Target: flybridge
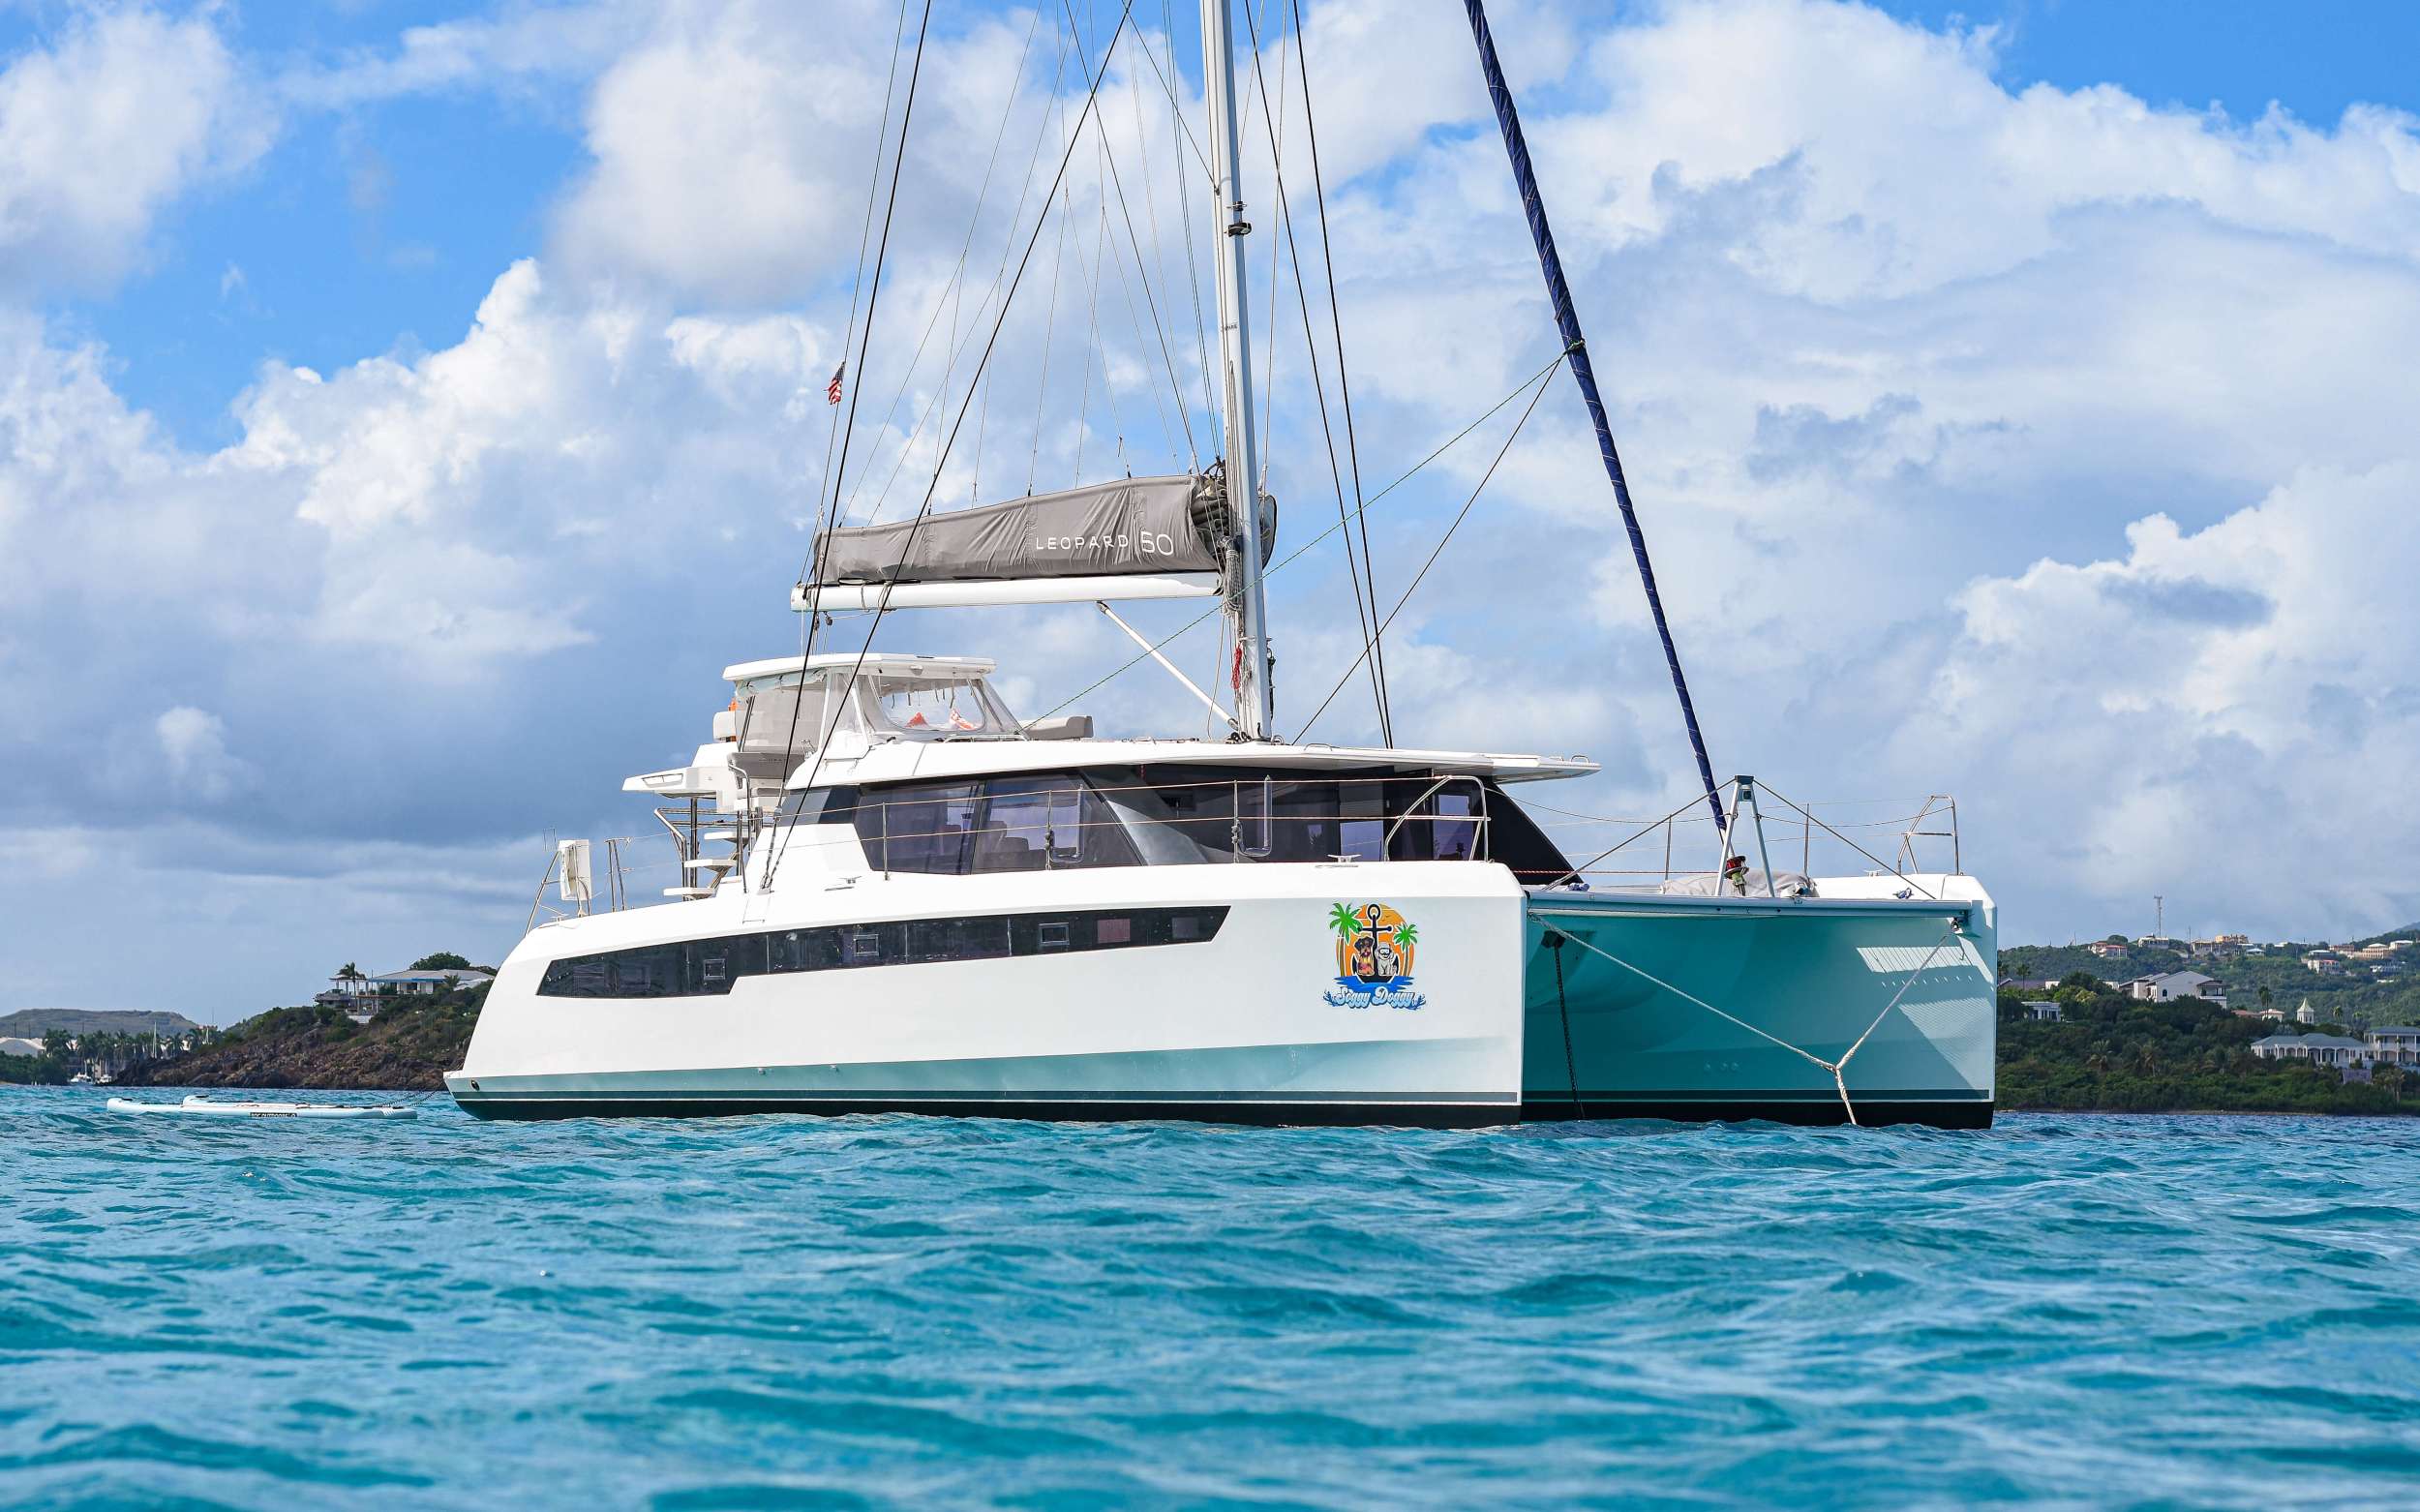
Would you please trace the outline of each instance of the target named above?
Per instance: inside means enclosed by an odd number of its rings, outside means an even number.
[[[1211,596],[1219,591],[1227,556],[1225,489],[1218,475],[1178,475],[1122,479],[890,524],[830,529],[818,537],[810,577],[794,589],[793,607],[848,610]],[[1274,545],[1275,504],[1262,496],[1262,554]]]

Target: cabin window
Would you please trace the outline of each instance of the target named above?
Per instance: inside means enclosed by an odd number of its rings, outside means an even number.
[[[970,846],[982,795],[981,784],[970,782],[954,784],[912,784],[869,794],[857,809],[857,826],[870,860],[885,870],[952,875],[963,874],[969,869]]]
[[[1553,841],[1493,781],[1377,771],[1321,774],[1213,767],[1156,767],[1001,776],[980,781],[909,783],[864,791],[841,788],[802,795],[798,814],[832,822],[852,817],[869,862],[885,870],[957,875],[1105,867],[1257,862],[1320,862],[1340,857],[1364,861],[1497,861],[1508,865],[1525,883],[1546,883],[1568,873],[1568,863]]]
[[[632,998],[726,995],[740,979],[771,973],[857,969],[913,962],[958,962],[1076,952],[1208,942],[1216,937],[1229,910],[1223,905],[1078,912],[1047,918],[1030,914],[968,916],[819,927],[649,946],[556,960],[543,973],[537,995],[552,997]]]
[[[875,790],[854,799],[854,822],[871,862],[887,870],[950,875],[1134,865],[1141,862],[1116,812],[1079,777],[1059,773],[997,778],[983,782],[908,784]]]

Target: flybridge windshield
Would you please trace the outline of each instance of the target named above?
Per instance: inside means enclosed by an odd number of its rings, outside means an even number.
[[[1017,721],[977,669],[947,664],[913,666],[896,661],[868,667],[852,680],[847,665],[778,671],[737,680],[724,738],[737,743],[741,756],[795,756],[817,747],[831,734],[857,734],[873,738],[927,741],[1015,739],[1021,734]]]
[[[866,679],[874,707],[889,729],[909,738],[936,738],[1015,734],[1017,723],[981,678],[951,680],[873,674]]]

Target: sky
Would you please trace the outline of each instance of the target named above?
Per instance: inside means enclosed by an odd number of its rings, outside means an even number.
[[[935,1],[920,68],[898,2],[31,4],[0,6],[0,1005],[173,1008],[218,1022],[307,996],[345,961],[386,970],[436,949],[494,961],[519,938],[554,838],[652,831],[622,776],[685,761],[723,700],[722,666],[798,648],[787,595],[832,476],[855,521],[1137,471],[1181,469],[1216,454],[1188,256],[1203,257],[1198,38],[1187,8],[1143,4],[1105,58],[1098,125],[1045,195],[1118,11]],[[1716,767],[1868,823],[1956,794],[1965,862],[1999,898],[2007,942],[2148,931],[2156,892],[2171,930],[2341,939],[2418,920],[2420,731],[2420,438],[2409,362],[2420,321],[2420,8],[2390,4],[1509,0],[1491,8]],[[1312,0],[1263,13],[1244,173],[1283,554],[1336,518],[1300,310],[1313,310],[1329,406],[1338,404],[1307,141],[1314,122],[1367,489],[1411,472],[1373,512],[1376,572],[1390,603],[1470,503],[1386,641],[1401,742],[1590,754],[1604,773],[1536,797],[1580,815],[1650,817],[1688,800],[1692,765],[1584,414],[1559,375],[1512,432],[1557,344],[1458,5]],[[1069,705],[1117,734],[1197,731],[1191,697],[1147,666],[1093,688],[1132,649],[1090,610],[1013,609],[894,616],[882,649],[994,655],[1020,714]],[[1281,731],[1341,741],[1374,734],[1346,560],[1329,540],[1271,581]],[[841,358],[910,72],[918,81],[843,466],[823,386]],[[1197,631],[1169,653],[1207,680],[1218,647]],[[1511,395],[1466,441],[1413,465]],[[1155,635],[1189,616],[1139,607]]]

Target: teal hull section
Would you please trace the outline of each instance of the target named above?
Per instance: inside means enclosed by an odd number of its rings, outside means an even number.
[[[1529,1118],[1769,1118],[1804,1123],[1846,1123],[1842,1082],[1860,1124],[1913,1122],[1977,1128],[1990,1123],[1996,1023],[1997,944],[1989,900],[1666,898],[1540,892],[1529,899],[1526,944],[1524,1112]],[[1844,1065],[1840,1080],[1808,1058]]]

